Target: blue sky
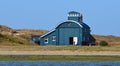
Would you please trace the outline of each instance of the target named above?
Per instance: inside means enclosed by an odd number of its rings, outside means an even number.
[[[82,13],[84,18],[84,22],[90,26],[92,31],[91,33],[93,34],[104,35],[113,35],[120,36],[120,4],[120,0],[0,0],[0,23],[1,25],[5,25],[15,29],[40,29],[51,30],[55,28],[55,27],[59,22],[67,20],[67,13],[70,11],[76,11]]]

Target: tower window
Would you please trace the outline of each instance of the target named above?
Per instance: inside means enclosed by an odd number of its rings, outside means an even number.
[[[54,34],[52,37],[52,41],[56,41],[56,36]]]
[[[44,38],[46,39],[44,40],[45,44],[48,44],[48,38]]]

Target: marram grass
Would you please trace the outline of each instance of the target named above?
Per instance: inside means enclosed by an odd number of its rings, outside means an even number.
[[[100,46],[46,46],[32,45],[26,45],[22,46],[0,46],[0,51],[62,51],[66,50],[75,51],[81,51],[79,52],[84,51],[82,52],[91,51],[89,52],[93,51],[97,51],[97,52],[101,51],[105,51],[118,52],[120,51],[120,46],[113,47],[111,46],[102,47]]]

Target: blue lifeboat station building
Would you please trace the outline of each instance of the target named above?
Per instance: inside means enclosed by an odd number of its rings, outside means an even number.
[[[78,46],[87,45],[95,45],[95,38],[90,34],[90,30],[91,31],[89,26],[83,22],[83,18],[82,14],[79,13],[74,11],[72,11],[68,13],[68,20],[64,21],[57,25],[57,27],[55,27],[55,29],[45,34],[40,37],[40,45],[58,45],[56,46],[61,45],[61,46],[64,45],[80,45]]]

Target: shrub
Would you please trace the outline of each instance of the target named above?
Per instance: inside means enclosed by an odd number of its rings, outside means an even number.
[[[108,46],[108,42],[104,41],[100,41],[99,45],[102,46]]]

